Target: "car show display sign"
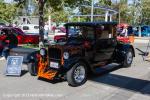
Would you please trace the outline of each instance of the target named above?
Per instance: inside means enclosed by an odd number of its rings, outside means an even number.
[[[7,61],[5,73],[5,75],[9,75],[12,76],[10,75],[15,76],[20,76],[21,74],[21,69],[23,60],[23,56],[8,56]]]

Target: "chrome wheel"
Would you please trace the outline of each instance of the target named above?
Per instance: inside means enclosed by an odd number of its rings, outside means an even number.
[[[133,59],[133,57],[132,52],[128,52],[127,57],[127,64],[131,64]]]
[[[85,70],[84,66],[80,66],[76,67],[76,68],[74,72],[74,79],[77,83],[81,83],[85,78]]]
[[[79,63],[74,64],[71,69],[67,72],[67,78],[66,76],[69,85],[74,86],[79,86],[83,84],[87,81],[87,69],[86,64],[82,62],[77,62]]]

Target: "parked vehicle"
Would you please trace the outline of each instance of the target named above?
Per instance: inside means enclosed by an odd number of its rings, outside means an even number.
[[[116,38],[116,27],[117,23],[115,22],[77,22],[75,23],[67,23],[66,26],[66,36],[68,38],[64,41],[48,45],[48,48],[41,48],[39,61],[35,61],[31,62],[28,66],[30,74],[32,75],[36,75],[40,78],[44,78],[50,80],[61,79],[65,79],[67,80],[69,85],[74,86],[79,86],[85,83],[87,79],[87,75],[91,73],[97,74],[101,73],[104,69],[109,69],[110,66],[106,66],[109,64],[113,62],[120,64],[123,67],[127,67],[131,66],[133,59],[135,55],[133,46],[129,44],[124,43],[120,43]]]
[[[4,28],[0,28],[0,33],[1,31],[0,36],[0,41],[2,41],[6,39],[7,38],[8,30],[9,30],[13,33],[11,34],[15,34],[16,35],[18,40],[18,44],[28,44],[29,43],[34,44],[38,44],[39,42],[39,35],[35,34],[25,34],[21,29],[14,27],[2,27]]]
[[[150,35],[150,26],[146,25],[145,26],[141,26],[140,29],[141,27],[141,36],[144,37],[149,37]],[[139,36],[139,28],[140,27],[134,27],[134,34],[135,36]]]
[[[26,34],[39,34],[39,25],[33,24],[24,24],[17,26]]]
[[[35,34],[25,34],[21,29],[13,27],[4,27],[0,28],[0,54],[5,46],[10,44],[10,43],[18,45],[19,43],[19,45],[22,44],[30,44],[28,43],[33,44],[38,44],[39,42],[39,35]],[[16,39],[13,38],[13,39],[8,38],[8,31],[11,31],[11,34],[14,34],[16,37]]]
[[[51,33],[49,35],[50,40],[57,42],[61,41],[66,39],[66,29],[63,27],[59,28],[57,28],[53,29]]]

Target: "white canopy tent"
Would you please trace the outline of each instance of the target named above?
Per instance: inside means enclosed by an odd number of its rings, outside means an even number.
[[[104,16],[105,18],[106,23],[108,20],[108,17],[110,17],[110,20],[109,21],[112,21],[112,16],[117,14],[119,12],[115,10],[105,6],[101,6],[97,5],[95,7],[94,2],[94,0],[92,0],[91,5],[92,6],[86,5],[81,5],[81,6],[89,8],[91,8],[91,14],[85,15],[80,14],[79,12],[75,15],[71,15],[74,17],[86,17],[91,16],[91,22],[93,22],[93,19],[96,15],[96,17],[100,16]],[[105,11],[105,14],[96,14],[95,16],[94,12],[94,9],[100,9]]]

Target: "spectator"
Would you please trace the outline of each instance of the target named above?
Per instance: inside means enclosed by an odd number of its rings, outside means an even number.
[[[47,22],[45,22],[44,29],[44,39],[47,39],[48,37],[49,30],[49,26]]]
[[[122,29],[121,35],[125,36],[126,38],[128,35],[128,31],[127,27],[129,26],[124,26],[123,31]]]
[[[117,35],[119,35],[120,37],[122,30],[123,32],[123,27],[117,27]]]
[[[2,58],[1,59],[7,58],[7,57],[9,54],[9,50],[15,47],[17,47],[18,43],[18,39],[17,38],[13,33],[11,30],[5,30],[6,36],[7,36],[5,40],[3,42],[4,47],[5,46],[2,52]]]

